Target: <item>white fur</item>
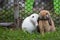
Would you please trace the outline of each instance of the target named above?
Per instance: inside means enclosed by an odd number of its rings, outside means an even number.
[[[27,32],[31,33],[35,30],[36,30],[38,24],[37,21],[39,16],[37,15],[39,14],[35,14],[35,13],[29,16],[30,17],[25,18],[22,24],[22,29],[23,31],[27,31]],[[33,23],[30,21],[32,21],[36,24],[34,26]],[[31,17],[34,16],[34,18]]]

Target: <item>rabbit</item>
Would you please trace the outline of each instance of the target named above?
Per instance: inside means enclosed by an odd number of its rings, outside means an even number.
[[[39,16],[38,21],[39,19],[38,23],[38,27],[41,34],[44,35],[44,30],[46,32],[55,31],[56,29],[53,21],[51,15],[50,17],[50,12],[47,10],[41,10],[39,14]]]
[[[32,34],[36,29],[38,25],[37,21],[39,16],[38,14],[34,13],[24,19],[22,25],[22,29],[25,33],[27,30],[27,32]]]

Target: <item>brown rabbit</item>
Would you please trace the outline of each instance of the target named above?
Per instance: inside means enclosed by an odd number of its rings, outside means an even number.
[[[38,28],[40,33],[43,34],[45,33],[43,32],[55,31],[55,26],[53,21],[50,15],[50,12],[46,10],[41,10],[39,14],[38,23]]]

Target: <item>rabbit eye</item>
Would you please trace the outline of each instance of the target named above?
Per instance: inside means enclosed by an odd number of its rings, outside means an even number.
[[[31,17],[34,18],[34,16]]]
[[[48,14],[47,12],[46,15]]]

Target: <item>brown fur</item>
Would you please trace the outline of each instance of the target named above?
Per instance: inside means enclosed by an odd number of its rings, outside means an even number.
[[[39,19],[40,18],[44,19],[42,17],[46,18],[47,19],[48,18],[50,20],[39,20],[38,18],[38,27],[41,34],[44,34],[44,32],[55,31],[55,26],[53,21],[51,17],[50,18],[50,14],[49,11],[45,10],[41,10],[39,14],[40,15]],[[48,17],[45,16],[48,15]]]
[[[51,20],[50,31],[56,31],[56,29],[53,21],[51,17]]]

